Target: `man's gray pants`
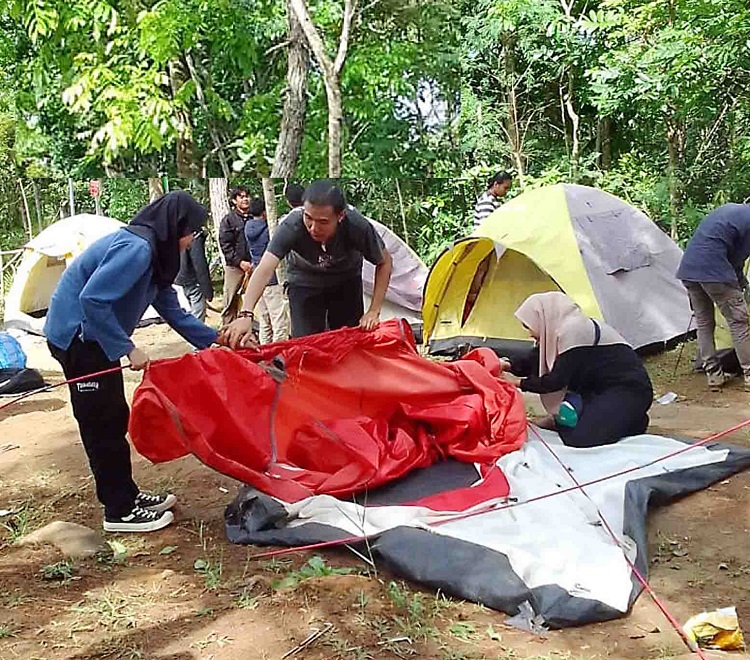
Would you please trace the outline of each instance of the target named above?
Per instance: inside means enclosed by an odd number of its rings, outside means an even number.
[[[714,335],[716,326],[715,305],[719,309],[728,324],[734,348],[743,371],[746,384],[750,382],[750,322],[747,305],[740,288],[736,285],[724,283],[696,282],[684,282],[695,317],[700,357],[703,362],[704,369],[710,381],[723,375],[723,371],[717,355]]]

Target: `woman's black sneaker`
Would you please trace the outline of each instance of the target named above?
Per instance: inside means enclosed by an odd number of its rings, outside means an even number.
[[[137,496],[135,502],[135,506],[150,511],[160,512],[169,510],[175,505],[177,501],[176,497],[172,494],[153,495],[148,493],[140,492]]]
[[[104,530],[108,532],[149,532],[161,529],[169,525],[174,519],[174,514],[170,511],[151,511],[135,506],[129,514],[120,518],[113,518],[105,517],[103,525]]]

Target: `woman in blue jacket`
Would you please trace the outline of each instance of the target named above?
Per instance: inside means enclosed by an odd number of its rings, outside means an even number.
[[[127,356],[133,370],[142,370],[149,364],[149,356],[132,342],[131,335],[148,306],[152,305],[167,323],[195,347],[204,348],[216,341],[217,332],[181,309],[172,285],[180,266],[180,253],[190,246],[194,235],[206,221],[207,211],[186,192],[175,190],[143,208],[126,227],[96,241],[66,269],[52,297],[44,329],[52,355],[60,362],[66,378],[71,379],[119,366],[121,357]],[[72,407],[95,480],[98,500],[105,506],[103,530],[115,532],[152,531],[168,526],[174,520],[170,509],[176,501],[175,495],[152,495],[140,492],[133,480],[127,434],[129,410],[125,397],[122,373],[118,372],[70,384]]]

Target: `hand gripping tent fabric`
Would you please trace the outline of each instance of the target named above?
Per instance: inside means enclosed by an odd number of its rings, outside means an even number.
[[[274,496],[293,502],[319,493],[343,497],[391,482],[412,470],[448,458],[464,462],[492,465],[498,457],[523,445],[526,435],[525,409],[518,390],[498,379],[499,361],[490,350],[480,350],[455,363],[435,363],[418,356],[410,329],[405,321],[390,320],[371,333],[351,328],[261,347],[258,351],[210,350],[152,364],[135,394],[129,433],[139,452],[156,463],[192,453],[211,467]]]

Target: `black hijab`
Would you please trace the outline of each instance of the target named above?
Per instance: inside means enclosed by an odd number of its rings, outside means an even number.
[[[153,255],[152,264],[154,281],[160,289],[172,285],[179,269],[180,262],[179,239],[201,229],[207,219],[207,210],[185,191],[173,191],[161,197],[142,209],[131,221],[126,230],[148,240],[151,246]]]

